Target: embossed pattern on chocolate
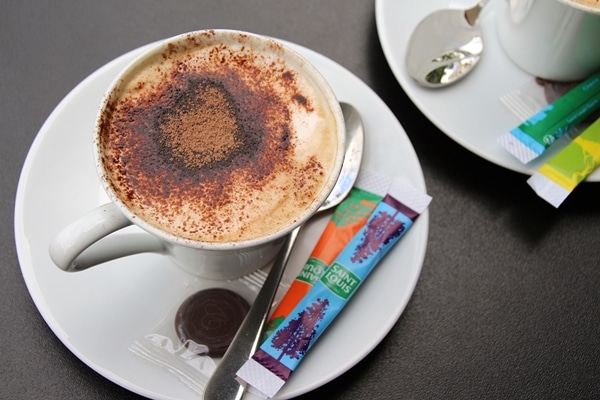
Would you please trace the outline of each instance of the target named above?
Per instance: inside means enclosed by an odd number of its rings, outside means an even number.
[[[175,329],[180,340],[191,349],[207,349],[207,355],[214,357],[220,357],[225,353],[249,309],[249,305],[247,301],[235,292],[225,289],[213,288],[199,291],[187,298],[180,306],[175,317]]]

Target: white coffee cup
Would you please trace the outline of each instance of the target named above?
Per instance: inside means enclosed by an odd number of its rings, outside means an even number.
[[[175,264],[196,275],[211,279],[234,279],[267,265],[274,257],[286,234],[310,218],[331,192],[340,172],[345,148],[345,126],[341,108],[332,89],[320,73],[305,59],[275,40],[250,33],[231,30],[208,30],[186,33],[166,40],[146,51],[126,67],[112,83],[100,106],[94,133],[94,152],[98,175],[105,191],[111,201],[68,225],[56,235],[49,247],[52,260],[64,271],[80,271],[111,259],[141,252],[152,252],[167,255]],[[147,232],[134,234],[110,234],[133,224]],[[256,210],[258,205],[266,209],[261,213]]]
[[[498,0],[497,29],[499,40],[505,52],[514,63],[525,71],[537,77],[557,81],[575,81],[584,79],[600,69],[600,3],[594,7],[593,1],[579,0]]]

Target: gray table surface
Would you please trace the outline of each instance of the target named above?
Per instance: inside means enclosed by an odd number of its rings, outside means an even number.
[[[56,1],[2,0],[0,19],[0,82],[2,134],[0,178],[2,190],[0,257],[0,399],[128,399],[141,398],[96,373],[68,351],[49,329],[33,303],[21,275],[15,247],[13,213],[19,175],[28,150],[43,122],[66,94],[85,77],[109,61],[133,48],[165,37],[200,28],[234,28],[269,35],[300,44],[328,56],[361,78],[386,102],[406,130],[420,158],[429,192],[435,198],[430,208],[429,241],[422,274],[406,310],[384,340],[356,366],[337,379],[301,398],[362,399],[466,399],[499,398],[531,399],[600,398],[600,184],[582,184],[557,211],[538,198],[524,182],[524,176],[499,167],[468,152],[432,125],[409,100],[387,66],[377,35],[373,0],[330,0],[108,1],[88,0]]]

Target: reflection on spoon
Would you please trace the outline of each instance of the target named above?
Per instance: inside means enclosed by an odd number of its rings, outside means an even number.
[[[436,11],[430,14],[421,21],[414,30],[409,42],[406,59],[409,75],[423,86],[434,88],[442,87],[453,83],[464,77],[473,69],[480,59],[484,46],[480,27],[478,21],[481,10],[490,0],[484,0],[468,10],[455,10],[449,9]]]

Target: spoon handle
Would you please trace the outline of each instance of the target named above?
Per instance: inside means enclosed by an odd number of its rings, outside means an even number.
[[[472,8],[465,11],[465,17],[468,23],[472,26],[474,26],[478,21],[481,10],[486,6],[489,1],[490,0],[481,0],[478,4],[473,7]]]
[[[240,400],[246,388],[236,381],[236,374],[238,370],[254,353],[259,346],[262,335],[269,316],[270,309],[289,258],[300,230],[301,225],[287,235],[266,279],[256,298],[232,342],[208,382],[204,392],[204,400]]]

